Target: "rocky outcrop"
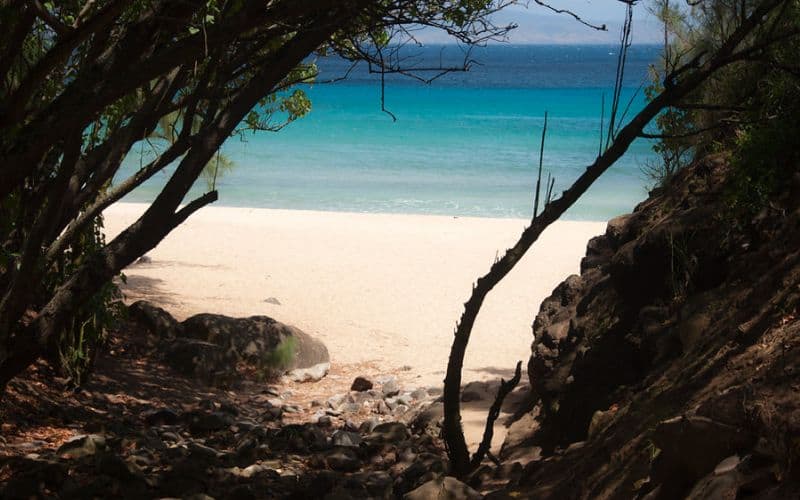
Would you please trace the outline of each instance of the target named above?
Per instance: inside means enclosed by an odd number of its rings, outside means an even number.
[[[183,374],[193,377],[211,385],[230,385],[242,378],[272,378],[291,370],[320,372],[319,378],[325,375],[330,360],[328,350],[324,344],[298,329],[265,316],[256,316],[245,318],[236,318],[215,314],[197,314],[180,323],[164,310],[143,300],[129,306],[129,319],[158,341],[165,362]]]
[[[590,241],[578,275],[568,277],[543,303],[533,325],[534,340],[528,370],[536,406],[515,424],[500,456],[514,459],[541,454],[541,460],[529,462],[516,487],[535,498],[730,498],[748,493],[772,497],[800,492],[800,440],[800,320],[800,198],[791,195],[799,180],[759,215],[744,223],[726,216],[724,185],[727,168],[721,157],[705,159],[682,171],[668,188],[654,193],[631,214],[610,221],[606,233]]]

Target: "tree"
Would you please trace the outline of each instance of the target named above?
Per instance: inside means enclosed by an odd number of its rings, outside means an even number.
[[[464,437],[460,415],[460,391],[462,366],[474,322],[487,295],[514,267],[547,227],[554,222],[610,167],[621,157],[636,138],[649,135],[644,132],[645,127],[668,108],[681,105],[683,99],[702,88],[713,77],[733,65],[760,57],[781,42],[797,38],[799,33],[794,11],[788,21],[785,16],[787,9],[796,8],[796,3],[791,0],[759,0],[728,3],[724,0],[698,0],[705,12],[714,12],[725,19],[717,25],[725,27],[683,53],[663,76],[663,89],[653,94],[647,105],[623,127],[616,123],[618,100],[612,105],[611,120],[605,142],[601,139],[600,155],[562,195],[546,204],[541,212],[537,212],[514,246],[507,250],[475,284],[456,328],[447,368],[444,389],[444,416],[443,431],[451,463],[451,473],[461,478],[476,469],[489,447],[494,414],[487,421],[487,431],[477,453],[471,456]],[[621,54],[618,75],[624,70],[624,50],[629,43],[630,27],[630,1],[627,22],[623,29]],[[498,409],[509,386],[503,382],[495,405]]]
[[[96,310],[109,306],[106,286],[122,269],[149,250],[194,212],[218,198],[213,188],[193,201],[184,198],[227,137],[244,130],[271,130],[308,112],[309,102],[293,85],[314,80],[317,71],[308,56],[318,51],[335,51],[353,60],[365,59],[383,70],[400,70],[381,56],[391,42],[414,40],[410,31],[419,26],[442,29],[467,45],[503,35],[509,27],[495,27],[486,16],[509,3],[502,0],[93,0],[0,0],[0,158],[0,307],[0,392],[8,381],[56,345],[69,324],[83,329]],[[97,233],[101,211],[171,164],[177,165],[163,189],[142,216],[110,242],[85,237]],[[123,160],[140,140],[156,135],[165,137],[155,141],[157,156],[128,178],[111,184]]]

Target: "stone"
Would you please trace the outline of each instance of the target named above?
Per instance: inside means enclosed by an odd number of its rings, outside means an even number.
[[[202,460],[209,461],[213,460],[219,457],[220,453],[215,449],[200,443],[194,441],[188,442],[187,448],[189,451],[190,456],[198,458]]]
[[[406,440],[411,435],[406,425],[400,422],[387,422],[378,425],[373,429],[367,437],[367,440],[375,442],[382,442],[397,443]]]
[[[355,447],[359,446],[362,442],[361,434],[355,432],[343,430],[336,430],[331,436],[331,441],[334,446]]]
[[[482,495],[467,485],[449,476],[439,478],[430,480],[417,488],[404,495],[404,500],[478,500],[482,498]]]
[[[332,396],[328,398],[326,402],[328,406],[332,409],[337,410],[342,407],[348,396],[344,394],[338,394]]]
[[[163,408],[143,413],[144,419],[146,425],[153,426],[174,425],[178,422],[179,418],[177,413],[170,409]]]
[[[90,434],[77,436],[67,441],[58,448],[57,455],[67,458],[78,458],[93,455],[107,448],[105,437],[97,434]]]
[[[721,423],[702,416],[683,416],[663,421],[657,425],[652,438],[654,443],[661,451],[652,466],[651,477],[663,487],[682,488],[682,483],[675,484],[674,477],[681,477],[683,484],[689,484],[710,473],[725,459],[743,450],[750,449],[756,442],[755,436],[746,429]],[[671,490],[663,493],[673,494]]]
[[[361,376],[359,376],[354,379],[350,389],[352,391],[363,392],[372,389],[374,385],[373,382],[366,378]]]
[[[209,385],[224,385],[231,381],[238,379],[234,367],[222,349],[216,344],[200,340],[183,338],[178,337],[164,349],[163,358],[165,362],[180,373]]]
[[[227,428],[233,423],[233,419],[229,414],[222,412],[207,412],[196,410],[186,414],[185,417],[188,423],[189,430],[193,435],[214,432]]]
[[[299,368],[289,371],[286,376],[290,380],[294,382],[304,383],[307,382],[317,382],[326,376],[330,369],[330,362],[323,362],[325,363],[320,363],[307,368]]]
[[[260,367],[269,356],[287,342],[291,342],[291,353],[288,359],[274,360],[278,364],[272,368],[282,370],[290,370],[298,368],[308,368],[321,363],[329,363],[330,359],[328,351],[324,344],[293,326],[286,325],[266,316],[255,316],[244,318],[234,318],[222,315],[204,313],[190,317],[182,323],[184,336],[217,344],[237,359]]]
[[[421,410],[411,421],[411,428],[418,432],[427,433],[434,436],[438,436],[441,428],[441,423],[443,419],[443,403],[433,403]]]
[[[415,400],[419,401],[423,401],[429,398],[429,391],[423,388],[418,388],[411,392],[410,396]]]
[[[325,463],[331,470],[342,472],[353,472],[361,468],[361,463],[356,454],[350,447],[336,447],[325,454]]]
[[[400,391],[400,388],[396,380],[392,378],[383,383],[381,387],[382,392],[384,397],[389,397],[397,395]]]
[[[409,411],[410,411],[410,407],[408,405],[400,404],[399,404],[392,411],[393,415],[397,416],[401,416],[405,414]]]
[[[362,434],[366,434],[370,433],[379,425],[380,421],[375,417],[370,417],[362,422],[359,428],[359,430]]]
[[[141,300],[131,304],[128,308],[128,319],[143,328],[150,335],[160,339],[173,339],[180,333],[181,327],[178,321],[170,314],[165,310],[146,301]]]

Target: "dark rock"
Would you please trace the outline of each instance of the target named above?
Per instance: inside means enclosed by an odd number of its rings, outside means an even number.
[[[189,318],[182,323],[184,336],[217,344],[232,356],[258,366],[281,346],[291,341],[292,349],[290,359],[273,361],[278,364],[273,368],[288,370],[298,368],[308,368],[321,363],[326,363],[330,361],[327,349],[322,343],[296,328],[276,321],[266,316],[255,316],[247,318],[233,318],[221,315],[209,314],[199,314]]]
[[[224,386],[239,379],[234,365],[221,347],[213,343],[200,340],[184,338],[177,338],[165,348],[163,356],[165,362],[184,375],[198,380],[206,384]]]
[[[325,454],[325,462],[328,467],[334,471],[347,472],[352,472],[361,468],[361,462],[356,454],[350,447],[336,447]]]
[[[4,479],[4,484],[0,484],[0,498],[12,500],[28,500],[32,498],[45,498],[52,497],[52,492],[61,490],[68,478],[68,470],[66,466],[60,463],[27,458],[17,459],[13,458],[4,460],[4,467],[9,466],[14,473],[9,477]]]
[[[146,425],[151,426],[174,425],[178,422],[179,418],[177,413],[169,409],[163,408],[143,413],[143,417]]]
[[[662,495],[680,495],[696,481],[713,470],[723,459],[751,448],[755,443],[756,439],[750,432],[744,429],[714,421],[705,417],[695,416],[686,416],[663,421],[656,427],[652,438],[655,445],[661,450],[653,465],[651,476],[656,483],[662,485]]]
[[[200,435],[218,431],[227,428],[233,423],[233,419],[229,414],[222,412],[208,412],[196,410],[185,414],[185,418],[188,424],[189,431],[194,435]]]
[[[129,320],[144,328],[147,333],[160,339],[172,339],[180,333],[181,327],[178,321],[170,314],[165,310],[146,301],[142,300],[132,303],[128,308],[128,316]]]
[[[372,381],[364,377],[360,376],[355,378],[351,386],[351,391],[363,392],[372,389],[374,385]]]

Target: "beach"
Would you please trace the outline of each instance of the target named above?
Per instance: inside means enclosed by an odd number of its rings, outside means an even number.
[[[128,302],[145,298],[166,309],[180,320],[202,311],[233,316],[267,315],[316,336],[328,346],[334,366],[366,364],[379,371],[402,373],[419,385],[440,385],[443,379],[454,327],[477,277],[486,273],[497,255],[514,243],[525,226],[525,220],[421,215],[352,213],[222,207],[206,207],[188,219],[147,255],[147,259],[124,270],[128,282],[123,287]],[[603,232],[606,223],[560,221],[551,226],[507,278],[490,293],[475,325],[464,365],[464,382],[508,377],[518,359],[525,367],[532,342],[531,324],[541,302],[568,274],[577,273],[588,239]],[[111,238],[144,211],[145,204],[119,203],[104,211],[106,232]]]

